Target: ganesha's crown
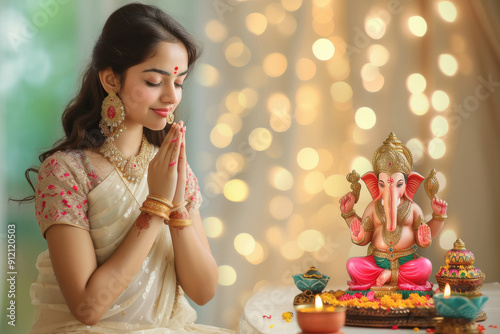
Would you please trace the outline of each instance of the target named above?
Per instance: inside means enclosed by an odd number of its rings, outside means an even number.
[[[383,145],[378,148],[375,153],[372,161],[374,170],[377,175],[382,172],[392,175],[397,172],[400,172],[407,175],[411,172],[413,163],[413,158],[409,149],[398,140],[395,134],[391,132],[388,137],[383,143]]]

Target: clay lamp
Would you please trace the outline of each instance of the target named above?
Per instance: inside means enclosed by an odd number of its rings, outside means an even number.
[[[443,317],[443,321],[441,321],[436,324],[435,333],[479,333],[475,320],[477,316],[481,311],[484,304],[488,299],[488,297],[482,295],[462,294],[451,294],[451,289],[449,284],[446,284],[444,293],[438,293],[433,296],[436,309],[439,315]]]
[[[316,333],[329,334],[340,334],[344,332],[339,331],[345,323],[346,315],[346,309],[341,307],[324,306],[319,295],[315,295],[315,304],[303,304],[295,307],[297,315],[297,322],[302,331],[302,334]]]

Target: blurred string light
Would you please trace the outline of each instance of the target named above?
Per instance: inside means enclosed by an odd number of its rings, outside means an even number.
[[[217,238],[222,235],[224,228],[224,226],[221,220],[217,217],[207,217],[203,219],[203,224],[207,237],[212,238]]]
[[[355,116],[355,121],[358,127],[365,130],[370,129],[374,127],[376,123],[376,115],[374,111],[370,108],[368,107],[361,107],[356,111]]]
[[[283,258],[287,260],[291,261],[301,258],[304,253],[303,249],[301,249],[296,240],[290,240],[283,244],[280,249],[280,252]]]
[[[302,0],[281,0],[281,4],[286,11],[293,12],[298,10],[302,5]]]
[[[319,161],[317,166],[317,170],[325,172],[331,169],[332,166],[334,161],[333,156],[329,149],[320,148],[317,151],[319,157]]]
[[[271,145],[272,141],[272,135],[270,131],[268,129],[264,128],[257,128],[253,130],[252,130],[250,134],[249,133],[248,142],[249,144],[254,150],[259,151],[263,151],[267,149]]]
[[[445,75],[450,76],[454,76],[456,73],[458,69],[458,63],[455,57],[449,54],[441,54],[438,59],[438,64],[440,69]]]
[[[240,254],[245,256],[250,254],[254,251],[256,242],[253,236],[247,233],[239,233],[234,239],[234,247],[236,251]]]
[[[446,152],[446,145],[442,139],[440,138],[434,138],[429,142],[428,147],[428,152],[430,157],[434,159],[439,159],[443,157]]]
[[[372,164],[367,158],[360,156],[358,156],[352,161],[350,169],[355,170],[362,175],[367,172],[371,170],[372,170]]]
[[[297,242],[300,248],[304,251],[312,252],[320,250],[325,244],[325,239],[323,235],[320,231],[312,229],[302,231],[298,237]]]
[[[384,35],[386,31],[386,25],[384,21],[380,18],[376,17],[370,17],[372,18],[367,18],[365,21],[365,31],[367,35],[373,39],[377,40],[382,38]]]
[[[251,32],[256,35],[260,35],[264,33],[267,27],[267,20],[265,16],[263,14],[259,13],[252,13],[246,16],[245,22],[247,29]]]
[[[457,14],[457,10],[454,4],[449,1],[440,1],[437,5],[438,7],[438,11],[440,15],[445,21],[449,22],[453,22],[456,20]]]
[[[277,27],[278,32],[285,36],[291,36],[295,34],[297,27],[297,22],[293,15],[286,14],[283,20]]]
[[[217,120],[217,124],[225,124],[229,126],[233,135],[237,133],[241,130],[242,126],[242,120],[237,114],[231,113],[225,113],[221,115],[220,115],[218,119]]]
[[[218,83],[219,79],[219,71],[214,66],[207,64],[199,64],[196,69],[195,72],[195,77],[197,82],[203,86],[208,87],[212,87],[216,85]]]
[[[205,26],[205,33],[210,40],[218,43],[224,41],[227,37],[227,31],[226,27],[219,21],[217,20],[210,20]]]
[[[233,132],[231,128],[228,124],[222,123],[218,123],[212,130],[210,134],[210,138],[211,142],[214,146],[218,148],[222,148],[226,147],[231,143],[233,136]]]
[[[293,187],[294,179],[292,173],[286,169],[280,166],[275,166],[270,169],[268,178],[271,185],[275,188],[284,191],[289,190]]]
[[[295,123],[302,125],[307,125],[313,123],[317,119],[318,115],[318,111],[321,97],[316,86],[303,84],[297,89],[295,96],[296,107],[295,114]]]
[[[346,192],[346,190],[344,186],[345,184],[346,178],[345,180],[345,175],[341,175],[335,174],[336,175],[331,175],[326,178],[324,185],[324,189],[326,194],[332,197],[338,197],[343,196]]]
[[[229,152],[219,156],[216,161],[216,168],[218,172],[223,172],[231,177],[241,172],[245,169],[246,165],[246,159],[242,154],[234,152]]]
[[[445,117],[441,116],[438,116],[434,117],[431,123],[431,130],[435,137],[442,137],[447,134],[449,129],[449,125],[447,120]]]
[[[257,265],[261,263],[266,259],[268,255],[268,251],[267,247],[263,244],[259,242],[256,242],[255,245],[254,251],[248,255],[246,255],[246,258],[248,262],[254,265]]]
[[[370,62],[375,65],[380,67],[384,65],[388,62],[390,55],[387,49],[383,46],[378,44],[373,44],[375,45],[371,45],[368,49],[368,53]]]
[[[352,99],[353,93],[352,87],[347,83],[342,81],[338,81],[331,85],[330,90],[331,95],[333,99],[334,100],[341,103],[345,103],[350,101]]]
[[[406,144],[406,145],[411,152],[413,156],[414,162],[418,162],[423,158],[424,154],[424,147],[422,142],[417,138],[411,138]]]
[[[407,85],[407,89],[413,94],[418,94],[422,93],[425,89],[427,85],[426,78],[425,80],[424,76],[418,73],[414,73],[409,76],[408,76],[406,84]]]
[[[412,33],[416,36],[420,37],[424,36],[427,31],[427,24],[424,18],[420,16],[413,16],[409,18],[408,23],[409,28],[411,32]]]
[[[264,11],[266,17],[269,23],[276,25],[280,23],[285,19],[286,13],[284,9],[281,5],[281,4],[276,2],[272,2],[267,6],[266,7]]]
[[[278,77],[282,75],[286,71],[287,67],[287,58],[283,54],[279,53],[271,53],[264,58],[263,65],[264,72],[271,77]]]
[[[315,168],[318,164],[319,160],[319,156],[316,150],[312,148],[308,147],[307,147],[300,150],[297,155],[297,162],[300,167],[305,170],[311,170]]]
[[[224,196],[229,200],[235,202],[241,202],[246,200],[248,196],[249,190],[248,186],[245,181],[238,179],[232,179],[225,184],[223,190]]]
[[[414,94],[410,96],[409,105],[410,108],[413,113],[420,116],[425,114],[428,112],[429,108],[429,101],[426,95],[422,93],[418,94]]]
[[[242,67],[248,64],[251,58],[251,52],[249,48],[244,44],[240,38],[236,37],[232,37],[225,42],[224,47],[224,52],[226,60],[233,66],[238,67]]]
[[[266,234],[266,238],[267,242],[271,245],[278,246],[283,245],[284,241],[283,237],[283,233],[282,229],[278,226],[272,226],[267,229]]]
[[[436,90],[432,95],[431,97],[431,101],[433,108],[437,111],[442,111],[446,110],[449,106],[450,105],[450,101],[449,97],[446,92],[440,90]]]
[[[316,72],[316,64],[311,59],[307,58],[300,58],[297,62],[295,68],[296,74],[299,79],[303,81],[306,81],[311,79],[315,76]]]
[[[318,193],[322,191],[324,188],[325,177],[324,176],[320,171],[310,171],[305,177],[304,180],[304,188],[307,193],[313,195]]]
[[[320,38],[314,42],[312,48],[314,56],[318,59],[324,61],[328,60],[332,58],[335,52],[335,48],[332,42],[328,39],[324,38]]]
[[[222,265],[218,267],[219,276],[218,274],[218,284],[224,286],[230,286],[234,284],[236,282],[237,276],[236,270],[231,266],[227,265]]]

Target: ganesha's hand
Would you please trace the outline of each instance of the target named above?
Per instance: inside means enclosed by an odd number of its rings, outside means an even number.
[[[447,209],[447,205],[448,205],[446,201],[439,199],[436,197],[434,197],[431,202],[431,206],[434,213],[438,215],[446,215]]]
[[[364,239],[364,231],[362,227],[362,225],[359,219],[358,218],[354,218],[351,222],[350,226],[351,234],[352,239],[354,243],[361,243]]]
[[[354,195],[350,192],[345,195],[339,200],[341,212],[345,214],[346,213],[350,212],[353,208],[355,203],[354,199],[355,199]]]
[[[428,247],[431,243],[431,231],[428,225],[426,224],[422,224],[418,229],[418,236],[417,236],[419,244],[422,247]]]

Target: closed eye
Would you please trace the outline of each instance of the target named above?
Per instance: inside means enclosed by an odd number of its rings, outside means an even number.
[[[163,83],[161,82],[157,83],[157,84],[150,82],[146,80],[147,81],[145,81],[148,86],[153,87],[157,87],[161,85]]]

